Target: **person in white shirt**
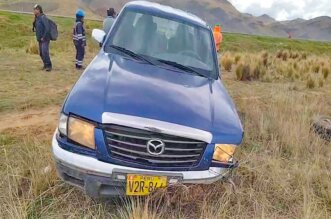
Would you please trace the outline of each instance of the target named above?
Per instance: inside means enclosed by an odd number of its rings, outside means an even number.
[[[114,8],[109,8],[107,11],[107,18],[104,20],[103,25],[103,29],[107,35],[110,30],[116,18],[116,13]]]

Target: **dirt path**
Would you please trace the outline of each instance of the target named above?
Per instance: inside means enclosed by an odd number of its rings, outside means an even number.
[[[51,106],[53,107],[49,107],[41,109],[36,109],[28,110],[21,112],[15,112],[7,113],[0,115],[0,133],[8,129],[17,128],[27,127],[45,124],[49,124],[52,123],[56,124],[58,117],[58,116],[60,109],[58,106]]]

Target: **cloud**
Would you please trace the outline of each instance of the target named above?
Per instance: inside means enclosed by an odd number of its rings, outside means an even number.
[[[309,19],[320,16],[331,16],[331,5],[330,0],[269,0],[229,0],[239,11],[249,13],[258,16],[266,13],[277,20],[289,20],[299,18]]]

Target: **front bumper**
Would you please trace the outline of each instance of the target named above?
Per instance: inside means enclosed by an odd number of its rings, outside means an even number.
[[[202,171],[154,171],[134,168],[111,164],[100,161],[94,158],[70,152],[61,148],[56,139],[56,132],[53,137],[52,144],[53,153],[59,175],[63,180],[70,184],[78,187],[84,190],[90,197],[124,196],[125,194],[126,179],[122,177],[126,177],[126,174],[132,173],[146,175],[167,176],[170,184],[172,179],[184,184],[211,184],[225,177],[229,171],[229,169],[212,167],[208,170]],[[119,175],[122,176],[119,180]]]

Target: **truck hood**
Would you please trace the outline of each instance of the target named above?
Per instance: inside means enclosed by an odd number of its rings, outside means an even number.
[[[241,142],[243,133],[241,124],[233,104],[224,87],[220,81],[210,79],[181,72],[175,70],[167,69],[128,59],[118,55],[109,55],[101,52],[92,62],[80,78],[68,96],[63,111],[67,114],[74,114],[97,122],[102,123],[102,113],[107,112],[116,113],[164,121],[199,129],[211,132],[213,136],[213,142],[238,144]]]

